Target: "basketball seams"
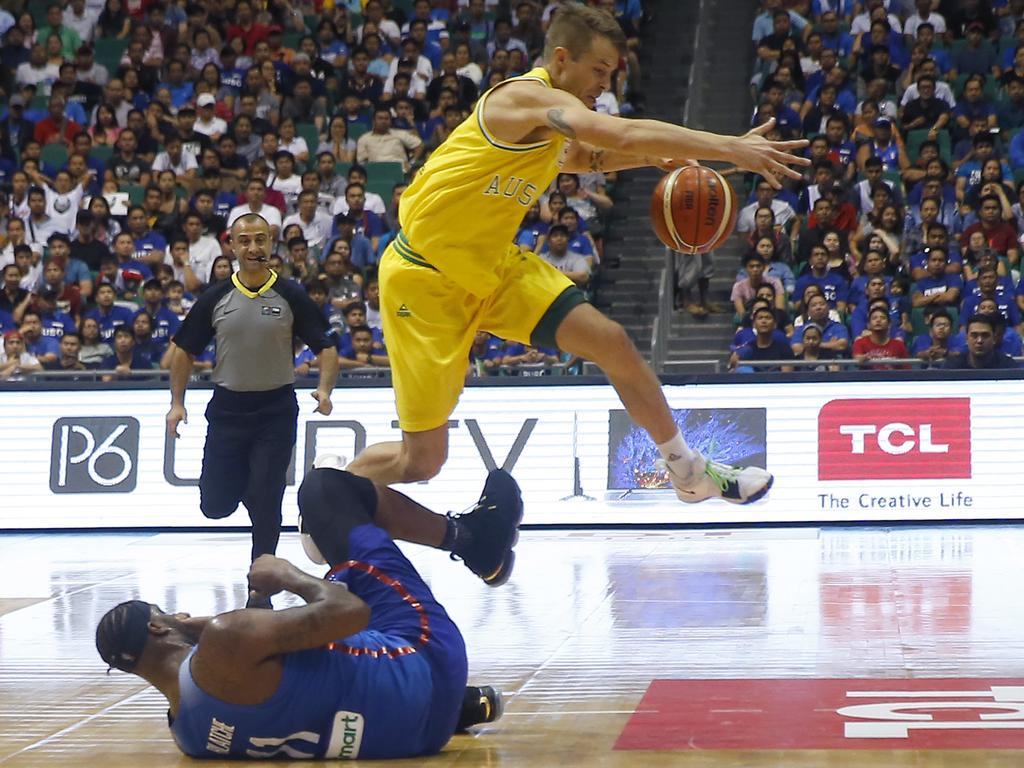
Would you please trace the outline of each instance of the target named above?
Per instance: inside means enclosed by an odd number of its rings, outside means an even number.
[[[704,245],[709,246],[713,246],[717,245],[729,227],[733,204],[733,196],[730,189],[726,189],[726,180],[715,169],[708,169],[717,179],[722,188],[723,204],[724,206],[719,227],[713,238]]]
[[[675,244],[681,249],[688,247],[679,235],[673,213],[673,202],[676,183],[683,169],[682,167],[672,172],[668,177],[662,197],[664,220],[665,225]]]

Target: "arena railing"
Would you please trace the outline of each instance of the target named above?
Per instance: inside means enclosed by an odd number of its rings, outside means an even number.
[[[76,382],[103,382],[105,377],[112,377],[107,383],[136,381],[167,382],[169,378],[169,370],[134,370],[130,373],[121,373],[114,370],[89,369],[82,371],[45,370],[27,374],[11,381],[24,383],[33,381]],[[511,379],[522,377],[553,376],[570,376],[569,365],[565,363],[550,364],[546,363],[537,364],[521,364],[517,366],[499,366],[499,377]],[[369,378],[390,381],[390,368],[376,366],[345,369],[339,372],[339,380],[351,378],[365,379]],[[189,381],[196,382],[211,381],[211,372],[192,373]],[[318,380],[316,374],[305,377],[296,377],[299,383]],[[6,382],[0,381],[0,387]]]
[[[773,373],[761,369],[785,366],[791,366],[795,369],[812,369],[822,366],[836,366],[841,370],[885,370],[894,366],[907,366],[915,370],[933,370],[942,369],[941,363],[936,364],[916,358],[901,358],[897,359],[884,359],[861,361],[851,359],[815,360],[770,360],[740,361],[739,367],[758,368],[758,373]],[[1024,357],[1015,357],[1014,360],[1020,364],[1024,362]]]

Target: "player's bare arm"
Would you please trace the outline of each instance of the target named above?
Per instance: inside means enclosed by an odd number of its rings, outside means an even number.
[[[193,676],[206,692],[232,703],[249,703],[262,701],[274,691],[280,679],[282,654],[320,647],[365,629],[370,619],[370,607],[342,585],[308,575],[287,561],[270,555],[263,555],[253,563],[248,576],[250,587],[267,597],[285,590],[306,599],[307,605],[281,610],[250,609],[222,614],[210,620],[202,634],[192,665]]]
[[[645,166],[671,167],[672,163],[683,164],[689,159],[729,161],[746,170],[763,175],[775,186],[779,186],[778,177],[801,178],[800,172],[788,166],[808,166],[810,160],[791,153],[808,145],[807,140],[772,142],[763,137],[775,124],[770,121],[741,136],[725,136],[691,129],[653,120],[628,120],[591,111],[572,94],[536,83],[524,82],[510,84],[494,92],[484,106],[484,119],[490,131],[500,140],[512,143],[530,143],[544,140],[556,133],[573,140],[563,169],[568,172],[613,171]]]

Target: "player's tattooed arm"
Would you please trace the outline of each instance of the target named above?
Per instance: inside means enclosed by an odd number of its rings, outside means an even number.
[[[602,172],[604,169],[604,160],[605,150],[600,148],[595,148],[591,150],[590,157],[590,172]]]
[[[560,108],[548,109],[547,116],[548,125],[564,136],[572,140],[576,140],[576,132],[566,120],[564,114],[565,110]]]

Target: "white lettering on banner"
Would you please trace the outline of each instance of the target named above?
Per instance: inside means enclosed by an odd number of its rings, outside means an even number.
[[[838,709],[836,713],[844,717],[857,718],[863,722],[845,722],[844,733],[847,738],[865,739],[908,738],[911,730],[975,730],[1024,729],[1024,688],[1016,686],[993,686],[987,691],[851,691],[846,694],[848,698],[904,699],[903,700],[853,705]],[[978,720],[935,720],[932,712],[938,710],[979,710]],[[965,700],[970,698],[987,698],[991,701]]]
[[[909,425],[897,422],[884,425],[877,432],[877,440],[879,448],[890,455],[904,455],[915,448],[915,430]],[[850,451],[854,454],[865,454],[866,438],[876,433],[876,426],[871,424],[863,425],[844,425],[839,428],[840,433],[851,437],[852,447]],[[949,444],[932,443],[932,424],[922,424],[920,430],[920,441],[918,449],[920,453],[949,453]],[[903,440],[894,440],[895,435],[902,436]]]
[[[950,390],[948,380],[769,384],[694,384],[665,386],[665,396],[674,407],[701,410],[762,409],[760,432],[744,432],[748,451],[760,451],[776,480],[767,499],[742,508],[714,501],[682,508],[669,488],[621,491],[622,466],[639,476],[645,468],[630,464],[658,456],[643,434],[618,418],[622,405],[611,386],[571,384],[552,386],[469,386],[451,417],[449,458],[439,475],[424,484],[406,484],[399,489],[420,503],[435,509],[463,508],[477,499],[490,468],[505,465],[522,487],[526,525],[619,525],[792,522],[1024,519],[1024,473],[1019,471],[1017,436],[1024,433],[1024,409],[1006,409],[1006,403],[1024,400],[1023,380],[975,380],[970,387],[971,438],[975,459],[970,477],[928,479],[819,480],[815,454],[820,410],[840,394],[845,398],[888,398],[895,402],[891,417],[875,420],[853,416],[840,421],[835,430],[837,457],[901,461],[916,455],[924,461],[949,457],[958,445],[945,437],[941,411],[923,416],[932,428],[899,414],[899,399],[944,397]],[[0,387],[0,485],[6,493],[0,508],[0,529],[235,527],[246,525],[244,508],[224,520],[209,520],[200,514],[198,488],[206,430],[203,414],[211,390],[189,389],[186,402],[190,417],[178,440],[165,444],[167,397],[165,389],[46,391],[17,391]],[[371,386],[339,390],[333,419],[302,409],[298,417],[293,479],[284,496],[283,523],[295,525],[297,487],[317,453],[330,452],[352,457],[365,446],[396,439],[394,397],[391,389]],[[725,420],[709,431],[701,420],[679,415],[688,440],[713,452],[734,444],[738,424]],[[131,472],[118,484],[128,456]],[[308,390],[298,390],[299,402],[310,399]],[[913,441],[910,454],[893,453]],[[910,436],[896,424],[911,425]],[[840,435],[839,424],[854,429]],[[851,446],[865,453],[854,457]]]

